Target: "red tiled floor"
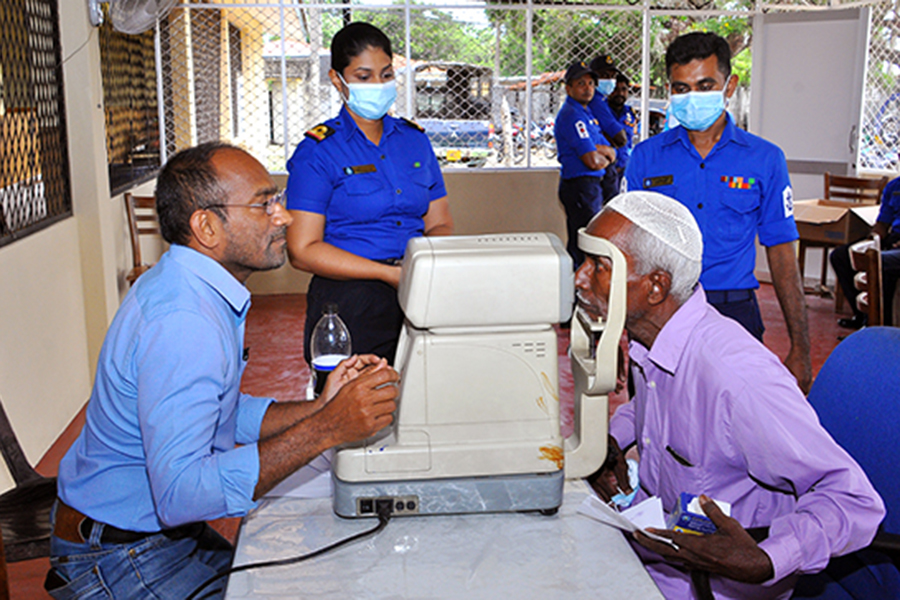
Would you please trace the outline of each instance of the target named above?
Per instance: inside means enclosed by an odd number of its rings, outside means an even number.
[[[241,388],[247,393],[287,400],[302,398],[310,372],[303,358],[302,343],[306,304],[304,295],[255,296],[247,321],[245,341],[250,350],[250,358]],[[850,331],[837,328],[833,299],[809,295],[807,299],[811,337],[813,374],[817,374],[822,364],[838,342],[837,335],[846,336]],[[41,585],[50,563],[46,558],[8,564],[10,589],[13,598],[48,598]],[[758,293],[760,306],[767,329],[764,339],[767,346],[782,359],[788,353],[789,341],[775,293],[771,285],[763,284]],[[563,412],[561,420],[563,433],[568,434],[572,428],[571,405],[573,392],[571,374],[565,353],[568,343],[567,336],[559,335],[561,401]],[[36,467],[43,475],[55,475],[59,460],[77,435],[84,420],[81,412]],[[214,523],[218,530],[229,539],[234,539],[239,523],[238,519],[224,519]],[[611,399],[611,412],[625,398]]]

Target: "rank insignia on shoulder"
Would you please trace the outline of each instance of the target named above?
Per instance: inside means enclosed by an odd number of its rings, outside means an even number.
[[[324,124],[320,124],[305,132],[306,136],[320,142],[335,133],[335,130],[329,126]]]
[[[364,173],[372,173],[377,171],[377,170],[374,164],[364,164],[366,165],[347,166],[342,169],[346,175],[350,175]]]
[[[643,189],[649,189],[663,186],[672,185],[674,181],[674,175],[666,175],[664,176],[660,176],[649,178],[645,178],[643,181]]]
[[[425,132],[425,128],[419,124],[411,120],[404,117],[400,117],[400,120],[404,122],[408,125],[422,132]]]
[[[726,183],[730,189],[743,189],[750,190],[755,182],[755,178],[748,178],[732,176],[723,176],[721,178],[721,182]]]

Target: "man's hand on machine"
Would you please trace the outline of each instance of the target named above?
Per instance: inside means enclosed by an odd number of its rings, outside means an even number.
[[[628,474],[628,468],[625,458],[625,454],[621,451],[615,438],[609,435],[607,458],[601,467],[594,473],[588,476],[586,480],[597,493],[603,501],[609,503],[614,495],[620,493],[629,494],[633,491],[630,484]]]
[[[323,404],[327,404],[346,383],[355,379],[364,372],[388,368],[387,360],[371,354],[354,355],[339,363],[329,375],[322,393]]]
[[[399,375],[393,368],[379,362],[352,366],[357,376],[343,384],[334,396],[319,412],[330,423],[329,427],[337,438],[332,445],[340,443],[360,441],[373,435],[393,422],[393,413],[396,409]]]

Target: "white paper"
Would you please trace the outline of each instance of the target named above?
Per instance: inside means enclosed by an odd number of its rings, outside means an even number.
[[[662,509],[661,500],[657,497],[652,497],[622,513],[611,507],[594,495],[588,495],[578,508],[578,512],[606,524],[629,532],[640,531],[652,539],[665,543],[678,550],[678,546],[671,539],[645,531],[646,526],[665,530],[665,521]],[[639,518],[641,524],[636,523],[630,516]]]
[[[265,495],[269,497],[321,498],[333,496],[331,472],[331,464],[334,450],[327,450],[281,482]]]

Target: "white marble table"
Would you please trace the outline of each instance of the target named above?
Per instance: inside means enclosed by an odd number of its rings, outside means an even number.
[[[620,532],[575,512],[588,490],[581,481],[566,482],[564,503],[556,516],[517,513],[393,518],[380,533],[296,565],[244,571],[231,575],[226,596],[228,600],[257,598],[494,599],[659,598],[663,597]],[[234,565],[288,557],[308,552],[378,524],[375,519],[347,520],[333,515],[330,498],[306,499],[285,497],[268,499],[242,522]]]

